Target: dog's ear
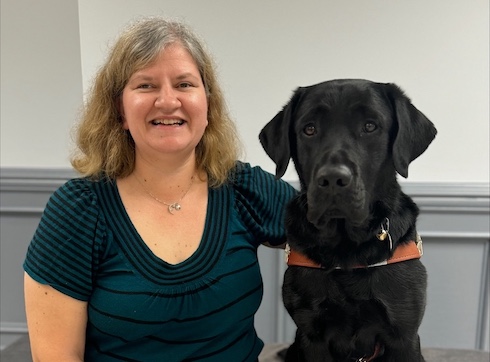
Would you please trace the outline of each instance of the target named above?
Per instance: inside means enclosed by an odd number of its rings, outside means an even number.
[[[398,173],[406,179],[408,176],[408,165],[425,151],[436,135],[437,131],[432,122],[412,104],[410,100],[399,87],[394,84],[386,84],[389,97],[390,97],[394,108],[396,121],[398,129],[394,137],[393,148],[393,159],[395,168]]]
[[[268,122],[264,128],[260,131],[259,138],[261,144],[268,155],[276,164],[276,178],[282,177],[285,173],[291,157],[291,150],[290,143],[292,135],[289,129],[293,126],[292,117],[293,119],[295,109],[302,94],[302,88],[297,88],[289,102],[284,107],[272,120]]]

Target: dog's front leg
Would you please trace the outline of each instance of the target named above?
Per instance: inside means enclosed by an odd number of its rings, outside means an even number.
[[[295,340],[287,354],[286,362],[335,362],[328,348],[329,344],[325,339],[325,334],[326,326],[324,322],[325,318],[320,316],[318,311],[307,309],[296,309],[290,314],[298,328],[296,334]]]
[[[301,331],[297,330],[296,337],[294,343],[288,348],[285,359],[285,362],[333,362],[335,361],[329,352],[325,352],[324,345],[317,343],[311,343],[308,338],[301,334]]]
[[[318,273],[319,270],[306,268],[289,267],[286,271],[282,291],[284,305],[298,328],[293,348],[291,348],[291,358],[286,361],[297,362],[304,361],[311,362],[329,362],[334,360],[329,350],[329,340],[327,340],[327,330],[331,327],[332,317],[330,308],[326,308],[326,303],[324,295],[328,295],[326,289],[331,289],[324,273]],[[339,314],[334,311],[334,315]]]
[[[301,348],[299,341],[300,339],[299,334],[299,330],[297,330],[296,333],[295,341],[291,344],[287,350],[285,357],[285,362],[306,362],[305,357]]]
[[[421,353],[420,340],[418,335],[411,338],[407,338],[397,344],[393,345],[386,346],[384,356],[383,354],[382,361],[389,362],[393,361],[400,362],[425,362],[425,360]]]

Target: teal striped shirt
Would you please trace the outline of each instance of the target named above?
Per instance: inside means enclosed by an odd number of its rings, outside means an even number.
[[[259,168],[240,162],[233,182],[217,189],[209,189],[206,223],[201,242],[196,252],[188,259],[177,265],[168,264],[154,255],[139,236],[125,210],[114,181],[93,181],[83,178],[70,180],[56,191],[49,200],[27,253],[23,269],[39,283],[48,284],[65,294],[88,303],[88,319],[85,357],[86,361],[215,361],[219,362],[256,361],[263,346],[254,329],[254,316],[261,302],[263,287],[257,257],[257,246],[266,241],[275,244],[284,242],[284,206],[296,192],[290,185]]]

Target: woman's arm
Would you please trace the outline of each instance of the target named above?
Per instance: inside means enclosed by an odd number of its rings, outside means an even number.
[[[79,362],[84,360],[85,338],[87,319],[87,303],[68,296],[47,285],[39,284],[25,272],[24,287],[27,321],[32,354],[34,362],[45,361]]]

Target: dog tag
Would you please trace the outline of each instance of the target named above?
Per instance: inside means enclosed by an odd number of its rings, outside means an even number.
[[[388,235],[388,231],[384,230],[383,230],[378,234],[376,235],[377,237],[380,241],[384,241]]]

